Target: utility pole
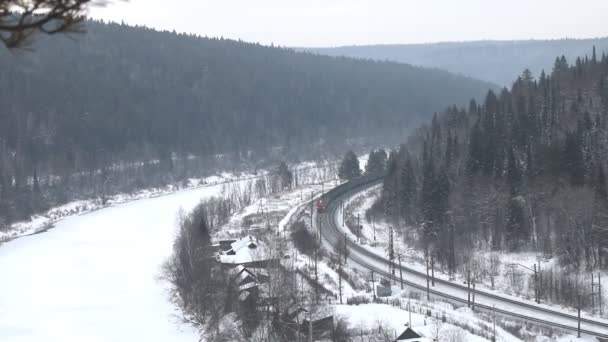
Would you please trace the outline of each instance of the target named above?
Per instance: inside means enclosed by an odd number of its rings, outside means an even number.
[[[542,295],[542,291],[543,287],[542,285],[542,281],[541,264],[539,259],[538,261],[538,298],[539,302],[537,303],[540,303]]]
[[[533,267],[534,273],[535,292],[535,297],[537,304],[540,304],[539,292],[538,285],[538,281],[537,266],[535,262]]]
[[[602,303],[602,288],[601,283],[600,272],[598,272],[598,286],[599,308],[600,316],[601,316],[603,312]]]
[[[344,264],[348,263],[347,262],[347,254],[346,256],[347,248],[347,235],[345,231],[344,236]]]
[[[304,279],[302,274],[300,278],[301,282],[301,302],[303,306],[304,304]]]
[[[339,256],[339,268],[338,272],[339,278],[339,294],[340,304],[343,304],[342,299],[342,265],[340,258],[341,259]],[[346,257],[345,258],[346,260]]]
[[[581,336],[581,296],[579,293],[578,298],[578,332],[577,337],[580,338]]]
[[[317,249],[315,248],[313,252],[314,258],[314,265],[313,263],[314,269],[315,281],[318,285],[319,284],[318,269],[318,258]],[[315,297],[316,303],[318,306],[319,302],[319,290],[317,286],[314,286],[315,292]]]
[[[344,207],[344,203],[343,200],[341,204],[342,220],[342,227],[346,226],[345,225],[345,216]]]
[[[475,304],[476,286],[476,279],[475,275],[472,280],[473,284],[472,299],[472,309],[474,312],[475,308]]]
[[[408,327],[411,328],[411,294],[412,293],[408,294],[408,307],[409,319],[409,323]]]
[[[432,279],[431,277],[432,283],[433,288],[435,286],[434,269],[434,263],[435,265],[434,258],[434,253],[431,252],[431,271]]]
[[[310,224],[312,230],[313,228],[313,208],[314,202],[313,200],[314,192],[311,192],[310,209]]]
[[[429,262],[428,253],[427,251],[426,262],[426,271],[427,295],[427,300],[430,300],[430,287],[429,270]]]
[[[393,232],[393,228],[389,226],[389,247],[388,245],[389,251],[388,250],[389,258],[389,272],[394,276],[395,276],[395,272],[394,253],[394,245]]]
[[[471,271],[469,270],[467,270],[467,307],[470,307],[471,298],[470,285],[471,280],[470,282],[471,277],[470,275]]]
[[[496,342],[496,320],[495,305],[493,305],[493,335],[492,342]]]
[[[313,334],[312,317],[312,313],[310,312],[308,313],[309,319],[309,342],[313,342]]]
[[[592,312],[595,311],[595,306],[594,289],[595,286],[594,281],[594,275],[592,271],[591,276],[591,298]]]
[[[374,272],[373,270],[371,274],[372,278],[372,288],[374,303],[376,300],[376,292],[374,276]]]
[[[400,276],[401,289],[403,290],[404,287],[403,284],[402,268],[401,263],[401,252],[398,256],[399,260]]]
[[[301,332],[302,328],[302,324],[301,326],[299,320],[299,315],[296,315],[297,334],[296,342],[301,342],[302,340]]]
[[[369,217],[371,217],[373,232],[373,237],[375,243],[376,241],[376,234],[375,223],[373,219],[373,215],[371,216]]]
[[[360,218],[360,214],[357,214],[357,228],[358,232],[359,244],[361,241],[361,231]]]

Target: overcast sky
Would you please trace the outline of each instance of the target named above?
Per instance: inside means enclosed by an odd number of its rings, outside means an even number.
[[[230,38],[276,45],[306,47],[398,43],[415,43],[493,39],[506,40],[510,39],[585,38],[608,36],[608,0],[377,0],[219,0],[215,1],[199,0],[131,0],[127,3],[114,0],[114,3],[104,8],[92,8],[90,16],[182,32],[198,33],[205,36]]]

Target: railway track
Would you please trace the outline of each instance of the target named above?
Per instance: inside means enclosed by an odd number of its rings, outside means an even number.
[[[497,314],[546,326],[574,332],[578,332],[578,320],[577,316],[561,311],[545,307],[539,304],[527,302],[481,290],[475,290],[476,301],[475,306],[476,310],[493,311]],[[324,212],[317,214],[316,223],[324,241],[335,250],[345,238],[344,232],[340,228],[335,219],[337,211],[344,200],[361,191],[378,184],[382,181],[383,175],[372,175],[358,178],[343,184],[331,190],[323,196]],[[392,274],[387,271],[390,261],[350,239],[346,238],[346,242],[349,249],[349,260],[366,269],[393,280],[400,281],[398,274],[400,267],[395,264],[396,274]],[[433,297],[445,299],[458,304],[467,304],[467,287],[461,284],[442,279],[435,278],[435,286],[430,288],[429,292]],[[581,326],[580,333],[603,338],[608,338],[608,321],[586,317],[581,317],[580,322]],[[426,274],[406,266],[402,266],[403,284],[418,290],[426,291]]]

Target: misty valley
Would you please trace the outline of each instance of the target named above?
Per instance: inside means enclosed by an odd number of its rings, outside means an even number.
[[[516,29],[501,20],[524,18],[523,12],[503,9],[500,17],[471,4],[423,4],[417,10],[400,2],[326,2],[284,4],[274,0],[256,4],[236,1],[234,11],[224,3],[200,2],[53,0],[0,2],[0,341],[294,341],[435,341],[439,342],[492,341],[608,341],[608,185],[608,30],[592,24],[606,4],[595,0],[576,13],[567,13],[561,1],[538,1],[549,15]],[[439,21],[414,37],[412,27],[427,19]],[[494,20],[485,33],[464,19]],[[566,25],[557,14],[569,15],[576,19]],[[370,27],[359,27],[365,17]]]

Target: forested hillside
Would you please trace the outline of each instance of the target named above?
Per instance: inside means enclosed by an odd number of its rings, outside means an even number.
[[[210,39],[115,24],[87,22],[87,34],[43,40],[32,45],[32,51],[0,52],[0,224],[23,218],[40,209],[75,198],[160,184],[170,179],[187,178],[193,170],[208,168],[219,155],[238,161],[264,157],[270,149],[283,151],[283,155],[301,148],[322,150],[345,144],[346,138],[385,138],[402,134],[412,124],[450,103],[461,103],[466,98],[482,95],[489,84],[441,71],[424,69],[400,64],[325,57],[223,39]]]
[[[379,60],[389,60],[427,67],[432,67],[466,75],[479,79],[510,87],[513,81],[513,76],[527,68],[537,75],[543,70],[551,71],[551,62],[553,57],[564,55],[567,59],[572,60],[587,53],[590,46],[595,45],[599,51],[608,51],[608,38],[598,38],[596,39],[570,39],[548,40],[456,42],[427,44],[393,45],[349,46],[333,48],[319,48],[306,50],[326,55],[339,56],[346,56]]]
[[[443,265],[453,270],[472,256],[469,251],[530,251],[549,257],[557,256],[568,272],[607,267],[608,257],[608,194],[606,180],[608,156],[608,57],[595,55],[595,49],[593,54],[570,63],[563,57],[555,60],[552,73],[534,77],[527,69],[515,82],[511,90],[505,89],[497,94],[490,90],[482,104],[472,101],[467,109],[454,107],[433,118],[431,125],[421,129],[397,152],[391,154],[387,165],[389,173],[385,180],[382,200],[374,207],[394,219],[398,218],[419,229],[421,246],[434,252]]]

